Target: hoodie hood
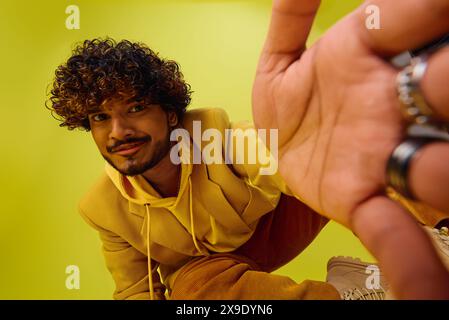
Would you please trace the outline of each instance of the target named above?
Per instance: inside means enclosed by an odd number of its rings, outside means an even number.
[[[177,203],[186,190],[189,184],[189,179],[192,172],[192,164],[187,164],[181,163],[181,176],[179,189],[177,197],[169,197],[163,198],[158,193],[142,175],[132,176],[126,176],[122,174],[115,169],[110,164],[106,163],[105,170],[107,174],[124,198],[133,203],[140,205],[145,205],[147,204],[153,207],[163,207],[168,208],[176,206]]]

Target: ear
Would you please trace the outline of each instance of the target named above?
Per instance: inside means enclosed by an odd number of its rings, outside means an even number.
[[[171,127],[175,127],[178,123],[178,118],[175,112],[173,111],[169,111],[167,114],[168,118],[168,122],[170,126]]]

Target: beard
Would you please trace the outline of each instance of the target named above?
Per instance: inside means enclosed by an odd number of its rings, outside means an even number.
[[[156,142],[154,155],[147,161],[139,163],[130,163],[126,169],[121,169],[116,166],[110,158],[102,154],[103,158],[114,168],[119,172],[124,175],[129,176],[135,176],[141,174],[157,165],[170,151],[172,144],[170,140],[170,129],[168,132],[164,140]],[[131,162],[134,160],[130,158],[126,161]]]

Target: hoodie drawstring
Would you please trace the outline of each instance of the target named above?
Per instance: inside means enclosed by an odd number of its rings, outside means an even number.
[[[197,242],[197,240],[195,234],[194,222],[193,215],[193,198],[192,194],[193,194],[192,188],[192,184],[190,176],[189,177],[188,179],[189,183],[189,203],[190,215],[191,233],[192,239],[195,247],[198,251],[200,253],[203,255],[207,256],[209,255],[208,253],[204,253],[200,248]]]
[[[152,275],[151,248],[150,250],[150,231],[151,223],[149,207],[150,205],[149,203],[145,203],[144,205],[146,209],[147,223],[146,229],[147,229],[146,243],[148,260],[148,271],[149,283],[150,299],[154,301],[154,287]],[[208,252],[204,253],[199,246],[195,235],[195,231],[193,211],[193,207],[192,184],[190,175],[188,179],[189,183],[189,200],[190,218],[191,234],[194,245],[198,252],[203,255],[208,256],[209,254]]]
[[[151,228],[150,219],[149,204],[145,204],[146,211],[147,217],[147,231],[146,244],[147,248],[148,264],[148,272],[149,282],[150,300],[154,300],[154,289],[153,280],[152,275],[153,277],[152,270],[151,255],[150,242],[149,237],[150,239],[150,226]]]

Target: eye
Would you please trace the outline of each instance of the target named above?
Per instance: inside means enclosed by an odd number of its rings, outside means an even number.
[[[99,114],[95,114],[90,117],[92,121],[98,122],[103,121],[107,119],[107,115],[103,113],[97,113]]]
[[[146,107],[142,105],[136,105],[132,107],[129,110],[130,113],[134,113],[139,112],[145,109],[146,109]]]

